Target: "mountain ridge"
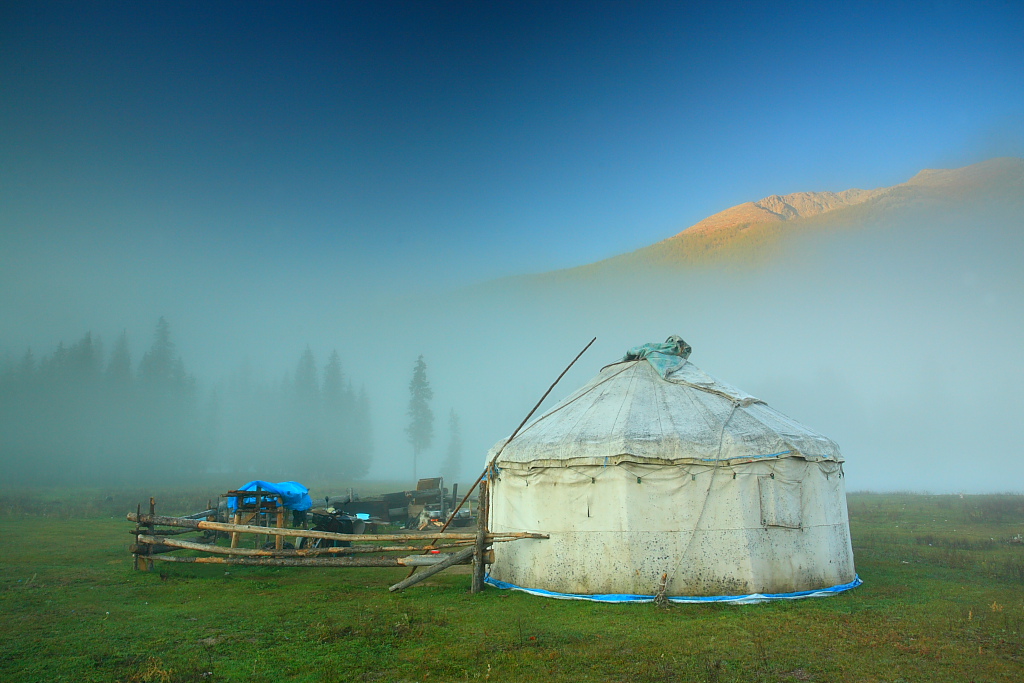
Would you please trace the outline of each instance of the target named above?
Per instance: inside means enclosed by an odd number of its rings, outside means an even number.
[[[716,213],[665,239],[648,246],[586,265],[555,272],[578,275],[594,275],[595,271],[634,266],[669,266],[694,265],[725,261],[735,258],[761,260],[771,257],[780,247],[782,239],[788,235],[824,229],[851,228],[875,222],[902,212],[934,210],[997,198],[1024,202],[1024,159],[1013,157],[999,157],[956,169],[923,169],[906,182],[895,185],[866,190],[855,188],[842,191],[804,191],[785,194],[773,194],[756,201],[745,202]]]
[[[877,198],[895,194],[905,188],[921,188],[951,190],[956,193],[972,190],[1016,173],[1018,183],[1024,175],[1024,159],[1012,157],[1001,157],[955,169],[923,169],[907,181],[893,186],[865,190],[854,188],[839,192],[825,191],[803,191],[784,195],[774,194],[754,202],[746,202],[724,210],[700,221],[664,241],[673,239],[688,231],[695,233],[705,233],[740,223],[775,222],[811,217],[839,209],[864,203]]]

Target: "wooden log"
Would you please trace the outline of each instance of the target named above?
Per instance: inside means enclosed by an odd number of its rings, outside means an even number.
[[[418,555],[406,557],[367,557],[300,558],[240,557],[184,557],[172,555],[156,555],[152,559],[160,561],[206,564],[226,564],[246,566],[333,567],[390,567],[425,566],[431,562],[430,569],[420,574],[434,573],[451,565],[468,563],[472,556],[472,548],[467,548],[459,553],[440,555]],[[459,559],[452,560],[455,555]]]
[[[425,579],[451,566],[458,564],[464,564],[471,561],[475,551],[475,547],[468,547],[456,553],[452,553],[443,561],[408,577],[404,580],[396,584],[392,585],[389,589],[390,592],[400,591]]]
[[[147,556],[153,554],[158,554],[172,552],[182,549],[178,547],[172,547],[167,545],[159,544],[141,543],[143,544],[133,544],[129,546],[129,550],[134,554],[144,554]]]
[[[484,588],[484,582],[486,570],[486,561],[485,554],[487,542],[487,533],[488,489],[488,483],[486,479],[479,483],[478,525],[473,554],[473,576],[471,586],[471,593],[480,593]]]
[[[251,526],[168,517],[141,515],[139,521],[143,524],[147,524],[229,532],[295,536],[344,541],[381,541],[385,542],[414,541],[428,542],[433,539],[454,540],[476,540],[477,533],[379,534],[348,534],[296,529],[278,529],[271,527]],[[489,540],[496,540],[500,538],[519,539],[549,539],[549,534],[525,532],[500,532],[495,534],[488,534]],[[128,521],[136,521],[137,513],[129,513],[127,517]]]
[[[209,508],[203,511],[188,515],[181,516],[182,518],[189,519],[205,519],[211,516],[216,516],[217,512],[218,512],[216,508]]]
[[[414,552],[438,549],[461,548],[467,546],[469,542],[424,547],[414,546],[361,546],[297,549],[258,549],[236,548],[191,542],[158,536],[152,537],[141,535],[137,538],[137,543],[161,547],[170,547],[174,549],[185,549],[225,555],[264,557],[313,557],[321,555],[341,555],[388,552]]]

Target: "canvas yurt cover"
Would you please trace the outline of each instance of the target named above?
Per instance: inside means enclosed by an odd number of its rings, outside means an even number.
[[[753,601],[832,594],[858,585],[850,540],[841,451],[834,442],[774,410],[760,400],[711,377],[688,361],[690,347],[677,337],[631,349],[623,360],[603,368],[595,378],[522,430],[510,443],[500,442],[489,452],[490,528],[496,532],[538,532],[550,534],[550,539],[496,544],[488,583],[550,596],[615,601],[649,600],[660,594],[673,601]]]

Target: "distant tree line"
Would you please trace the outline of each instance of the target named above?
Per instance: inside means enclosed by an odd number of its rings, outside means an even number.
[[[355,391],[343,372],[338,352],[332,353],[320,374],[309,348],[300,356],[294,375],[272,382],[259,382],[244,370],[202,396],[196,378],[187,372],[171,338],[170,325],[160,317],[150,347],[135,367],[132,360],[126,333],[119,336],[108,356],[99,340],[89,333],[70,346],[60,343],[51,354],[39,358],[29,349],[18,360],[8,359],[0,373],[0,476],[5,483],[91,484],[186,481],[203,472],[239,473],[240,477],[283,478],[355,478],[367,473],[372,451],[369,402],[365,389]]]
[[[262,382],[255,378],[251,370],[244,367],[221,386],[214,398],[220,458],[220,462],[226,470],[264,477],[273,476],[279,479],[352,479],[364,476],[369,469],[373,448],[369,401],[365,388],[356,391],[344,373],[339,354],[335,351],[331,353],[322,371],[318,371],[314,355],[308,347],[300,356],[293,375],[274,382]]]

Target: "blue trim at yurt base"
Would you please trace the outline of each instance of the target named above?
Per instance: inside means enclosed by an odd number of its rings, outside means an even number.
[[[814,597],[826,597],[855,588],[863,583],[858,574],[854,580],[848,583],[821,589],[783,593],[754,594],[735,596],[666,596],[667,601],[681,603],[708,603],[749,604],[777,600],[789,600]],[[542,597],[561,599],[584,600],[609,603],[635,603],[654,602],[655,596],[623,594],[597,594],[593,595],[562,593],[540,589],[525,588],[495,579],[488,574],[485,578],[485,582],[500,589],[511,589]]]

